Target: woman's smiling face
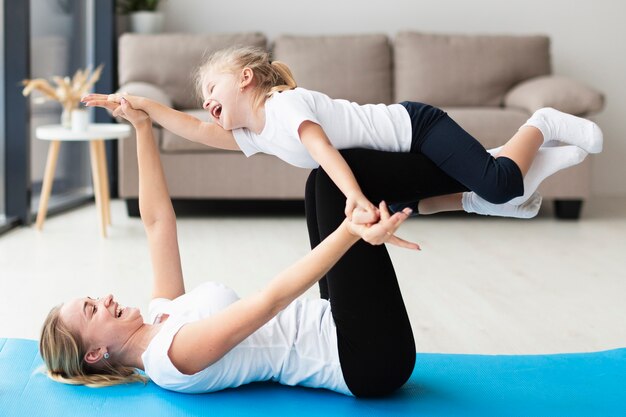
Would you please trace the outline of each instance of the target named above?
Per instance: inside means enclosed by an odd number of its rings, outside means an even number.
[[[114,299],[112,295],[96,299],[88,297],[75,299],[65,303],[60,310],[60,318],[75,334],[79,335],[87,350],[88,351],[105,346],[109,351],[117,352],[144,323],[139,309],[131,307],[121,307]]]

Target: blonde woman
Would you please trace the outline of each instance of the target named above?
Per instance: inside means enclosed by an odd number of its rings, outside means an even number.
[[[267,52],[259,48],[244,47],[227,49],[214,53],[198,72],[197,81],[203,100],[203,108],[209,112],[213,122],[205,122],[147,99],[125,95],[134,107],[145,111],[159,124],[185,138],[219,148],[242,151],[247,156],[260,152],[274,155],[295,166],[306,168],[322,167],[346,197],[345,214],[349,219],[356,207],[358,223],[374,222],[378,217],[377,209],[366,197],[360,184],[338,150],[353,148],[363,148],[402,153],[422,153],[446,173],[464,186],[463,190],[473,191],[417,202],[413,196],[396,202],[409,204],[415,213],[428,214],[440,211],[461,210],[483,214],[526,218],[536,216],[542,199],[535,191],[543,179],[559,170],[579,163],[590,153],[601,152],[603,135],[595,123],[548,108],[538,110],[503,147],[487,152],[481,144],[458,125],[442,110],[422,103],[410,102],[389,105],[379,104],[360,105],[343,100],[335,100],[319,92],[298,88],[289,68],[283,63],[270,60]],[[119,104],[120,95],[91,94],[83,98],[87,105],[104,107],[114,110]],[[574,146],[547,147],[543,145],[554,140],[566,142]]]
[[[321,171],[311,177],[320,179],[309,191],[323,205],[314,237],[325,237],[309,254],[275,277],[257,294],[241,299],[230,289],[215,283],[207,283],[186,294],[184,286],[177,239],[176,223],[149,117],[123,100],[116,113],[130,121],[136,129],[140,188],[139,198],[141,215],[148,238],[154,275],[151,302],[146,323],[138,308],[121,306],[112,294],[96,299],[88,297],[74,299],[52,309],[42,329],[40,349],[50,377],[63,383],[102,386],[145,380],[136,371],[140,368],[157,384],[166,389],[189,393],[210,392],[257,381],[273,380],[284,384],[324,388],[348,395],[363,396],[383,395],[400,387],[410,377],[415,359],[415,347],[410,325],[390,260],[382,243],[387,242],[411,249],[419,247],[395,236],[395,231],[408,216],[410,209],[390,216],[384,203],[379,204],[381,219],[371,226],[359,225],[343,219],[326,234],[327,229],[342,216],[343,201],[334,205],[337,191],[331,181],[325,181]],[[301,300],[296,298],[326,275],[332,300]],[[371,243],[358,242],[361,237]],[[318,222],[311,217],[311,225]]]

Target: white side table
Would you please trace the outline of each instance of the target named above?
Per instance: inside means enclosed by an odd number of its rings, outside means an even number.
[[[108,124],[90,124],[86,131],[75,131],[65,128],[60,125],[49,125],[41,126],[36,129],[36,135],[38,139],[51,141],[49,148],[40,199],[39,208],[36,221],[36,228],[41,231],[47,212],[48,203],[51,192],[61,141],[89,141],[90,147],[90,158],[95,199],[100,225],[101,236],[106,237],[107,225],[111,224],[110,216],[109,187],[104,144],[104,140],[111,139],[121,139],[127,137],[131,130],[129,125],[123,124]]]

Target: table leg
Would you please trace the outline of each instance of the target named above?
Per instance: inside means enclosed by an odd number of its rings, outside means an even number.
[[[39,207],[36,222],[36,228],[41,231],[47,212],[48,204],[53,182],[60,146],[60,141],[56,140],[51,141],[49,148],[43,182],[40,196]]]
[[[100,169],[103,200],[103,207],[105,215],[106,224],[111,226],[110,203],[110,193],[108,177],[108,172],[106,158],[106,153],[104,140],[98,140],[99,153],[100,159]]]
[[[95,199],[100,225],[101,235],[106,238],[106,226],[105,217],[103,209],[102,192],[102,187],[100,163],[101,159],[99,156],[98,146],[97,141],[90,141],[90,155],[94,192]]]

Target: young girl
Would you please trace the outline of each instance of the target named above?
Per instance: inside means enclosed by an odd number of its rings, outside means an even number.
[[[378,216],[376,208],[364,195],[353,174],[339,153],[339,149],[362,148],[396,152],[424,154],[441,169],[473,193],[463,193],[419,201],[411,207],[416,213],[427,214],[447,210],[463,210],[476,213],[528,218],[537,214],[541,199],[535,191],[543,179],[559,170],[581,162],[587,154],[601,152],[603,135],[597,125],[589,121],[548,108],[538,110],[503,147],[488,151],[441,110],[422,103],[411,102],[389,105],[360,105],[343,100],[334,100],[321,93],[297,87],[289,68],[283,63],[269,61],[269,54],[260,48],[245,47],[226,49],[213,54],[198,72],[198,86],[204,100],[203,106],[211,115],[214,123],[204,122],[150,100],[139,97],[125,96],[132,105],[145,111],[159,124],[183,137],[215,147],[243,151],[246,156],[259,152],[275,155],[293,165],[305,168],[323,167],[346,197],[345,212],[349,219],[355,209],[360,223],[374,222]],[[92,94],[84,98],[85,104],[105,107],[114,111],[119,108],[120,94],[108,95]],[[543,147],[546,143],[555,139],[575,146]],[[407,199],[396,203],[407,203],[414,200],[408,191]]]

